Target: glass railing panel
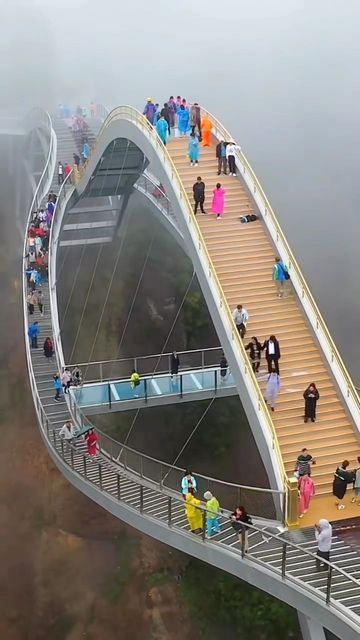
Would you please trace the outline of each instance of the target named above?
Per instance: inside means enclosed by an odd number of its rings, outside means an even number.
[[[97,406],[107,404],[109,403],[108,389],[107,385],[95,385],[93,386],[85,387],[78,389],[72,389],[72,393],[76,402],[82,407]]]

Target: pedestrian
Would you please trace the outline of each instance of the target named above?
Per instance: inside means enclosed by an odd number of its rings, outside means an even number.
[[[27,294],[27,302],[29,316],[34,314],[34,306],[36,302],[36,301],[34,293],[32,291]]]
[[[202,180],[201,176],[198,176],[196,181],[193,186],[193,195],[195,204],[194,207],[194,213],[196,216],[198,207],[200,204],[200,209],[203,214],[206,214],[206,211],[204,210],[205,192],[205,184]]]
[[[334,474],[333,487],[333,494],[337,499],[336,505],[339,511],[345,508],[345,506],[342,501],[346,493],[347,488],[347,484],[354,482],[355,475],[354,471],[348,471],[349,464],[350,464],[348,460],[344,460],[340,466],[336,470]]]
[[[252,520],[243,506],[237,506],[231,516],[231,523],[237,534],[240,541],[242,539],[242,535],[244,532],[244,550],[247,554],[249,549],[248,536],[248,525],[253,525]]]
[[[92,428],[86,433],[85,438],[85,439],[87,446],[87,451],[88,455],[92,458],[96,457],[98,453],[99,447],[99,437],[93,428]]]
[[[184,499],[186,499],[186,495],[189,493],[190,489],[195,493],[197,489],[197,483],[192,473],[193,472],[189,470],[185,471],[185,472],[181,481],[181,492]]]
[[[62,382],[59,375],[57,374],[56,373],[53,377],[53,384],[55,391],[55,396],[54,400],[56,401],[60,401],[60,393],[62,389]]]
[[[63,165],[61,161],[59,161],[58,164],[58,185],[60,185],[63,183],[64,179],[64,169]]]
[[[356,502],[359,507],[360,505],[360,465],[355,471],[354,492],[354,496],[351,501],[352,503]],[[358,457],[357,460],[358,464],[360,464],[360,457]]]
[[[256,336],[253,336],[250,343],[247,344],[245,348],[249,353],[250,358],[252,365],[252,367],[255,374],[259,371],[261,360],[261,353],[262,347]]]
[[[233,312],[233,318],[235,322],[238,331],[242,339],[245,337],[246,331],[246,324],[249,319],[249,315],[247,310],[239,303]]]
[[[85,165],[90,156],[91,152],[91,149],[86,139],[83,144],[82,155],[83,161]]]
[[[154,124],[154,118],[156,110],[155,104],[151,98],[148,98],[143,113],[146,117],[149,123],[152,125]]]
[[[315,484],[312,478],[307,474],[301,476],[299,483],[300,503],[300,513],[299,517],[302,519],[309,509],[311,497],[315,495]]]
[[[227,374],[228,367],[228,363],[226,358],[224,354],[224,352],[223,351],[220,360],[220,371],[221,381],[224,382]]]
[[[188,108],[185,107],[185,105],[181,104],[178,110],[178,124],[179,134],[180,136],[184,136],[186,135],[189,128],[189,122],[190,116]]]
[[[175,127],[176,116],[177,110],[177,106],[173,96],[170,96],[168,103],[169,117],[170,123],[170,127],[173,128]]]
[[[265,350],[265,356],[267,361],[268,369],[268,373],[271,373],[274,367],[277,374],[280,375],[279,368],[279,360],[281,356],[279,343],[275,336],[276,335],[271,335],[268,340],[265,340],[261,350]]]
[[[195,135],[195,133],[197,133],[200,141],[201,141],[201,116],[199,104],[195,102],[191,107],[190,110],[190,119],[191,133]]]
[[[200,499],[194,497],[194,489],[191,487],[185,497],[185,509],[190,529],[192,533],[201,533],[203,526],[203,512],[201,509],[202,503]]]
[[[59,432],[59,437],[62,439],[68,441],[66,442],[71,442],[76,436],[77,432],[79,431],[77,427],[75,427],[71,420],[67,420]]]
[[[37,320],[29,326],[28,331],[28,335],[30,339],[31,343],[31,348],[38,348],[38,338],[40,331],[40,327]]]
[[[82,384],[82,372],[80,368],[76,366],[75,366],[72,372],[72,378],[74,386],[81,386]]]
[[[162,109],[161,110],[161,116],[164,117],[165,120],[167,124],[168,135],[170,136],[171,132],[170,121],[170,112],[168,103],[164,103],[164,105]]]
[[[219,176],[222,172],[225,176],[227,173],[227,167],[226,146],[226,142],[222,140],[216,146],[216,157],[218,161],[218,174]]]
[[[161,115],[161,116],[157,122],[156,127],[157,132],[164,145],[166,146],[168,135],[169,133],[168,124],[163,115]]]
[[[311,466],[316,463],[316,459],[312,457],[312,455],[308,452],[307,448],[304,447],[301,451],[300,455],[297,457],[294,474],[297,476],[299,480],[305,475],[311,476]]]
[[[330,555],[332,539],[332,528],[328,520],[324,519],[320,519],[318,525],[315,525],[315,538],[317,542],[317,554],[316,565],[317,571],[321,571],[322,566],[324,570],[328,570],[328,565],[320,561],[323,560],[330,561]]]
[[[199,164],[200,154],[200,147],[198,135],[191,133],[190,136],[188,151],[191,166],[196,166]]]
[[[272,277],[275,283],[278,297],[283,297],[286,292],[285,288],[285,284],[290,278],[287,267],[279,257],[275,257],[275,264],[274,264]]]
[[[135,371],[137,370],[133,369],[130,379],[130,384],[134,394],[134,397],[139,397],[138,394],[135,393],[135,389],[140,385],[140,375]]]
[[[225,193],[226,195],[225,189],[223,189],[220,183],[216,183],[216,187],[213,191],[212,210],[211,208],[212,213],[216,214],[218,219],[223,216],[225,204]]]
[[[178,373],[180,362],[179,358],[176,351],[173,351],[170,357],[171,379],[174,375],[177,375]]]
[[[207,114],[205,114],[202,119],[201,123],[202,139],[202,143],[204,147],[207,146],[211,146],[212,140],[212,133],[213,125],[210,119]]]
[[[233,142],[229,142],[226,146],[226,158],[228,163],[229,169],[229,175],[236,176],[236,151],[240,151],[240,147]]]
[[[268,378],[265,395],[266,402],[270,405],[272,411],[275,411],[275,407],[279,390],[280,392],[281,382],[280,377],[276,371],[272,371],[268,376]]]
[[[64,167],[65,172],[65,176],[71,183],[71,177],[69,177],[71,174],[73,170],[72,166],[67,163],[65,163],[65,169]]]
[[[43,303],[44,298],[43,294],[41,290],[37,291],[36,300],[38,307],[39,311],[42,317],[43,317],[44,313],[44,301]]]
[[[70,386],[71,386],[72,379],[71,374],[68,368],[64,368],[64,369],[61,375],[61,380],[63,387],[64,394],[67,394]]]
[[[305,402],[304,421],[306,424],[310,418],[311,422],[315,422],[316,418],[316,405],[319,398],[319,393],[316,387],[315,383],[311,383],[306,389],[303,394]]]
[[[203,494],[206,501],[207,537],[210,538],[213,534],[220,533],[220,519],[219,515],[220,511],[220,507],[219,502],[216,497],[212,495],[211,491],[207,491]]]
[[[73,155],[74,163],[77,169],[79,170],[80,162],[80,156],[78,154],[74,153]]]
[[[54,351],[53,347],[53,343],[50,337],[47,337],[44,342],[43,348],[44,352],[44,356],[47,358],[52,358],[53,356]]]

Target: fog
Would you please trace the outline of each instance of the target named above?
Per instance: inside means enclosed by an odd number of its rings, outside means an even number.
[[[98,101],[110,107],[127,102],[141,108],[148,95],[162,101],[172,94],[180,94],[204,104],[219,117],[238,140],[254,166],[282,223],[322,310],[355,378],[360,382],[360,343],[357,339],[357,326],[360,302],[358,281],[359,197],[358,169],[360,165],[358,110],[360,87],[358,71],[360,61],[358,32],[360,5],[358,1],[296,0],[222,0],[131,2],[112,0],[28,0],[8,2],[1,0],[0,51],[1,106],[31,106],[38,104],[51,109],[59,102]]]

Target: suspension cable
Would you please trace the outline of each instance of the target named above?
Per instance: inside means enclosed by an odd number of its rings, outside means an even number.
[[[61,265],[56,277],[58,281],[59,280],[65,264],[65,262],[67,258],[70,247],[71,246],[67,246],[65,251],[64,252],[64,258]]]
[[[83,244],[80,261],[78,263],[76,271],[75,278],[73,278],[73,282],[70,294],[68,297],[67,304],[62,319],[61,328],[63,328],[65,321],[66,317],[70,304],[77,281],[80,269],[82,264],[85,251],[87,245]]]
[[[178,318],[190,289],[195,276],[195,270],[193,270],[192,276],[190,280],[186,290],[183,296],[182,301],[178,309],[165,341],[161,352],[159,356],[155,366],[153,370],[153,374],[155,374],[167,345],[173,330]]]
[[[74,352],[80,332],[86,308],[92,287],[100,257],[102,252],[103,245],[101,244],[99,248],[96,261],[94,267],[91,280],[88,289],[81,316],[76,335],[71,353],[69,361],[72,362]]]
[[[133,428],[140,412],[141,408],[138,408],[136,411],[135,417],[133,419],[127,434],[123,444],[126,445],[128,441]]]

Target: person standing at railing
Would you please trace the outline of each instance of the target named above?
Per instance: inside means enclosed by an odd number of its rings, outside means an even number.
[[[248,527],[245,525],[253,525],[252,520],[243,506],[239,506],[235,508],[235,511],[231,515],[231,523],[238,536],[239,540],[241,541],[243,532],[244,533],[245,543],[244,550],[247,554],[249,549],[248,534]]]
[[[191,532],[194,533],[201,533],[203,526],[203,512],[201,509],[202,503],[200,499],[194,497],[194,489],[189,487],[189,491],[185,497],[185,509]]]
[[[218,161],[218,174],[219,176],[222,172],[225,176],[227,173],[227,165],[226,148],[227,144],[226,142],[222,140],[216,146],[216,157]]]
[[[213,191],[213,196],[211,212],[217,216],[217,220],[223,217],[225,205],[225,198],[226,192],[224,188],[222,188],[221,184],[217,183],[215,188]]]
[[[299,517],[302,519],[309,509],[310,503],[311,498],[315,495],[315,484],[312,478],[307,474],[301,476],[299,482],[300,504],[300,513]]]
[[[355,475],[354,471],[348,471],[349,464],[350,464],[348,460],[344,460],[340,466],[336,470],[334,474],[333,487],[333,494],[337,499],[336,505],[339,510],[345,509],[345,505],[342,502],[347,490],[347,485],[353,482]]]
[[[272,411],[275,411],[276,402],[280,389],[281,385],[281,381],[280,377],[276,371],[272,371],[269,375],[268,378],[265,395],[265,400],[270,406]]]
[[[229,167],[229,175],[236,176],[236,151],[241,151],[240,147],[233,142],[229,142],[226,147],[226,156]]]
[[[202,139],[202,143],[204,147],[207,146],[211,146],[212,142],[212,133],[213,125],[209,117],[205,114],[202,119],[201,123]]]
[[[275,257],[275,263],[273,268],[272,277],[275,283],[278,297],[282,297],[287,294],[286,284],[290,279],[290,275],[289,275],[287,267],[279,257]]]
[[[164,145],[166,146],[169,130],[168,124],[164,116],[162,114],[157,122],[156,127],[156,129],[158,134]]]
[[[265,356],[267,361],[268,369],[268,373],[271,373],[274,367],[277,374],[280,375],[279,368],[279,361],[281,356],[280,347],[279,343],[275,336],[276,335],[271,335],[268,340],[265,340],[262,346],[262,350],[265,350]]]
[[[193,195],[195,204],[194,207],[194,213],[196,216],[198,207],[200,204],[200,209],[203,214],[207,214],[204,209],[205,193],[205,184],[202,180],[201,176],[198,176],[196,181],[193,186]]]
[[[316,383],[311,383],[306,389],[303,394],[305,402],[304,418],[304,422],[307,423],[309,419],[314,423],[316,419],[316,405],[318,400],[320,396],[315,384]]]
[[[190,489],[195,493],[197,489],[197,483],[195,477],[193,476],[191,471],[187,470],[188,471],[185,471],[184,475],[181,481],[181,492],[184,499],[186,499],[186,495],[190,492]]]
[[[170,361],[171,377],[178,375],[178,372],[180,364],[180,360],[178,355],[176,351],[173,351],[170,357]]]
[[[206,506],[207,514],[206,512],[207,526],[207,537],[210,538],[213,534],[220,533],[220,505],[218,499],[209,491],[204,492],[204,497],[206,501]]]
[[[353,503],[357,502],[357,505],[360,505],[360,467],[359,467],[355,470],[354,491],[354,496],[351,501]],[[359,465],[360,463],[360,457],[357,457],[357,461]]]
[[[133,391],[134,395],[134,397],[138,398],[138,394],[135,393],[135,389],[140,385],[140,375],[135,371],[137,370],[133,369],[130,379],[130,385]]]
[[[330,555],[332,540],[332,528],[328,520],[324,519],[320,519],[318,525],[315,525],[315,538],[317,542],[317,556],[316,565],[317,571],[324,570],[328,570],[328,565],[320,561],[323,560],[330,561]]]
[[[243,340],[245,336],[246,332],[246,324],[249,319],[249,315],[247,310],[239,303],[235,309],[234,308],[233,314],[233,318],[235,322],[237,330]]]
[[[71,420],[67,420],[59,432],[59,437],[64,440],[68,442],[71,442],[76,436],[79,430],[77,427],[75,427]]]
[[[200,156],[200,147],[198,135],[191,133],[190,136],[188,151],[190,160],[190,165],[192,166],[196,166],[199,164]]]
[[[40,326],[37,321],[35,321],[29,326],[28,331],[28,335],[30,339],[31,343],[31,348],[38,348],[38,337],[40,333]]]
[[[220,373],[221,381],[224,382],[227,374],[228,368],[228,362],[223,352],[220,359],[219,367],[220,365]]]

